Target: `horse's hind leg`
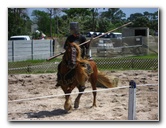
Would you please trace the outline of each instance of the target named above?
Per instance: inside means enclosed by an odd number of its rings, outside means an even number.
[[[80,93],[78,95],[75,100],[74,104],[74,108],[78,108],[79,106],[80,99],[83,93],[80,92],[82,92],[86,89],[84,87],[84,89],[80,86],[79,85],[78,89]]]
[[[93,91],[93,103],[92,107],[96,107],[97,106],[96,103],[96,99],[97,91],[96,93],[97,87],[96,89],[97,78],[96,77],[92,75],[90,81]]]
[[[94,91],[98,89],[96,89],[96,84],[94,84],[93,83],[92,88],[94,92],[93,91],[93,95],[94,99],[93,97],[93,103],[92,107],[96,107],[97,106],[96,103],[96,96],[97,92]]]

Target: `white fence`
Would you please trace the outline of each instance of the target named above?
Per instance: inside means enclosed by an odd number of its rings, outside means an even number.
[[[13,62],[27,60],[41,59],[45,59],[50,57],[53,56],[54,52],[54,44],[52,40],[32,40],[28,41],[24,40],[20,40],[18,41],[8,41],[8,62]]]

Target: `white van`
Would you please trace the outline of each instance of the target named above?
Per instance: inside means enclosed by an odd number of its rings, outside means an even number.
[[[9,40],[31,40],[30,37],[31,36],[25,35],[20,35],[18,36],[11,36]]]

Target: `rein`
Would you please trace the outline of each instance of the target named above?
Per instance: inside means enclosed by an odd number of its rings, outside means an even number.
[[[60,72],[60,84],[63,84],[68,85],[72,83],[73,83],[74,79],[75,81],[74,75],[75,77],[75,70],[77,69],[75,69],[77,65],[77,51],[75,47],[71,46],[71,53],[66,52],[68,51],[67,49],[63,57],[63,59],[61,65],[62,63],[64,67],[65,66],[70,69],[64,74],[61,74]],[[70,56],[70,58],[66,58],[68,57]]]

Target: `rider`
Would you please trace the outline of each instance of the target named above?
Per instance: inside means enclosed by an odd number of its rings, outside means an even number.
[[[82,35],[80,34],[79,30],[79,26],[78,22],[71,22],[70,25],[70,31],[71,35],[67,37],[67,38],[64,45],[64,49],[66,49],[67,45],[67,43],[71,43],[74,42],[78,44],[81,44],[85,42],[86,40],[86,38]],[[81,50],[81,57],[84,58],[88,57],[89,51],[89,43],[85,43],[87,44],[84,44],[80,46]]]
[[[78,22],[71,22],[70,25],[70,31],[71,35],[67,37],[67,38],[64,45],[64,49],[67,49],[67,44],[70,43],[74,42],[78,44],[81,44],[85,42],[86,40],[86,38],[82,35],[81,35],[79,31],[79,27]],[[81,57],[84,58],[88,57],[89,49],[89,44],[87,43],[85,44],[84,44],[80,46],[81,50]],[[83,86],[82,84],[80,87],[80,91],[81,90],[83,91],[85,88],[84,84]],[[59,73],[57,73],[57,82],[59,81],[60,77],[59,79]],[[60,86],[58,83],[57,84],[56,86]],[[58,67],[59,69],[59,64]]]

